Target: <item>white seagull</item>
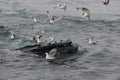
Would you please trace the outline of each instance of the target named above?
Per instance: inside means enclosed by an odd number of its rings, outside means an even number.
[[[109,0],[102,0],[102,1],[104,5],[108,5],[109,4]]]
[[[57,49],[55,48],[53,49],[48,53],[44,53],[46,54],[46,59],[52,60],[56,58],[54,57],[57,51]]]
[[[39,35],[35,35],[35,39],[34,37],[35,40],[38,44],[41,43],[41,37],[43,36]]]
[[[65,16],[60,17],[55,20],[55,16],[50,15],[48,10],[47,13],[47,14],[49,18],[49,22],[52,24],[54,24],[54,22],[58,21],[64,18]]]
[[[89,38],[88,40],[88,44],[91,45],[96,45],[97,41],[93,41],[93,38]]]
[[[39,43],[38,44],[42,42],[41,39],[42,38],[44,34],[44,30],[42,30],[38,31],[35,35],[36,36],[31,37],[33,38],[28,40],[33,40],[37,42],[35,43]]]
[[[42,36],[43,38],[44,33],[44,30],[41,30],[37,32],[35,38],[35,39],[37,43],[41,43],[43,41],[40,40]]]
[[[53,15],[52,17],[49,13],[49,11],[47,11],[47,14],[49,18],[49,22],[52,24],[54,24],[54,20],[55,20]]]
[[[59,3],[60,4],[57,4],[54,8],[64,9],[62,10],[66,11],[67,5],[64,3],[63,5]]]
[[[10,31],[11,34],[10,39],[14,39],[15,37],[15,33],[14,35],[13,31]]]
[[[88,8],[82,7],[80,8],[78,7],[75,9],[80,10],[84,13],[83,14],[82,13],[83,17],[87,17],[89,21],[90,20],[91,20],[90,16],[90,12]]]
[[[35,17],[33,17],[34,24],[35,23],[37,22],[37,18]]]

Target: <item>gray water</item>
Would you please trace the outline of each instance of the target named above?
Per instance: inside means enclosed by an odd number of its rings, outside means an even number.
[[[107,6],[103,5],[101,1],[99,0],[0,0],[0,8],[3,8],[3,10],[0,14],[0,25],[4,25],[9,27],[4,30],[0,31],[0,80],[120,80],[120,25],[120,8],[119,10],[120,4],[119,6],[120,1],[118,0],[111,0],[109,5]],[[87,51],[81,53],[81,51],[76,55],[71,56],[61,60],[50,63],[46,61],[43,57],[37,55],[25,53],[18,51],[14,51],[13,49],[28,45],[35,44],[34,42],[27,40],[33,35],[34,35],[37,30],[42,30],[40,29],[45,30],[45,37],[43,38],[47,39],[51,36],[56,38],[57,42],[58,41],[62,39],[65,40],[70,39],[75,43],[79,44],[80,45],[79,50],[81,50],[85,48]],[[80,6],[86,7],[90,9],[91,13],[92,20],[88,21],[87,19],[82,17],[82,13],[80,11],[76,11],[76,6]],[[47,20],[48,18],[46,14],[47,9],[48,11],[49,9],[51,14],[59,17],[65,15],[65,18],[59,21],[55,22],[54,26],[50,24]],[[54,9],[54,6],[58,3],[66,3],[68,6],[67,12],[60,9]],[[89,45],[88,43],[88,39],[89,37],[93,37],[97,41],[97,45]],[[15,39],[14,40],[10,40],[10,31],[13,31],[16,35]],[[39,22],[35,23],[34,24],[32,17],[36,16],[38,21]],[[24,11],[20,11],[24,9],[27,9]],[[34,27],[34,30],[31,28]]]

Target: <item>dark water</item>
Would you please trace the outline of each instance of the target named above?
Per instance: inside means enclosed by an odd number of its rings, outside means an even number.
[[[118,0],[111,0],[110,4],[107,6],[102,5],[101,1],[92,0],[88,2],[88,0],[80,0],[82,1],[76,0],[43,0],[45,1],[39,0],[0,0],[0,7],[4,9],[3,10],[0,14],[0,22],[3,26],[4,25],[9,27],[4,30],[0,31],[0,80],[120,80],[120,25],[120,12],[119,5],[120,1]],[[74,42],[79,44],[81,46],[79,49],[83,48],[87,48],[87,52],[84,52],[81,54],[74,55],[63,60],[55,61],[54,63],[50,63],[40,56],[35,55],[33,54],[29,54],[18,51],[13,51],[13,49],[27,45],[33,44],[35,43],[30,41],[26,38],[30,38],[36,31],[37,30],[41,30],[39,29],[45,30],[45,37],[43,38],[47,39],[51,36],[56,38],[57,42],[61,39],[66,40],[66,39],[70,39]],[[85,20],[87,19],[80,17],[82,16],[80,12],[75,10],[76,9],[74,8],[78,6],[83,6],[88,7],[91,11],[92,19],[91,21]],[[50,13],[56,16],[66,15],[64,16],[66,16],[63,20],[58,21],[53,25],[49,24],[49,22],[45,20],[48,18],[46,14],[46,10],[50,10]],[[62,10],[58,9],[54,10],[54,6],[59,2],[68,4],[68,8],[66,12]],[[90,37],[94,37],[94,39],[98,41],[97,45],[88,45],[88,38]],[[16,34],[16,38],[14,40],[10,40],[10,31],[12,31]],[[33,22],[33,17],[37,17],[38,22],[36,23]],[[34,26],[35,30],[31,30]],[[25,12],[21,10],[26,9]]]

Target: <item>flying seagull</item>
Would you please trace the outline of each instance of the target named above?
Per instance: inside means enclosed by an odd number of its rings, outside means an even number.
[[[55,16],[50,15],[49,11],[47,11],[47,14],[49,18],[49,23],[54,24],[54,22],[58,21],[64,18],[65,16],[60,17],[56,19],[55,20]]]
[[[40,43],[41,41],[41,36],[42,38],[44,34],[44,30],[41,30],[37,32],[35,36],[35,39],[37,43]]]
[[[80,8],[78,7],[75,9],[80,10],[84,13],[83,14],[82,13],[83,17],[87,17],[89,21],[90,19],[91,21],[90,14],[90,10],[88,8],[82,7]]]
[[[35,35],[34,38],[34,39],[38,44],[41,43],[41,37],[43,36],[39,35]]]
[[[49,53],[45,53],[46,55],[46,59],[52,60],[56,58],[54,57],[57,51],[56,47],[55,49],[54,47]]]
[[[66,11],[67,6],[68,5],[64,4],[63,5],[59,3],[60,4],[58,4],[53,8],[57,8],[62,9],[65,11]]]
[[[42,38],[44,34],[44,30],[41,30],[39,31],[31,38],[28,40],[34,40],[37,44],[38,42],[38,44],[42,42],[41,39]]]
[[[47,11],[47,14],[49,18],[49,22],[52,24],[54,24],[54,20],[55,20],[54,16],[51,16],[49,13],[49,11]]]
[[[102,1],[104,5],[108,5],[109,4],[109,0],[102,0]]]

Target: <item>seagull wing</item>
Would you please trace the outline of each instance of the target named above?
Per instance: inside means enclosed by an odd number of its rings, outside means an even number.
[[[106,0],[106,4],[109,4],[109,0]]]
[[[49,18],[48,18],[44,20],[43,23],[45,23],[49,21]]]
[[[50,55],[54,57],[55,53],[56,55],[57,49],[52,49],[49,53]]]
[[[54,17],[49,14],[49,11],[47,11],[47,15],[49,18],[50,20],[52,17]]]
[[[55,22],[63,19],[65,16],[61,16],[63,17],[57,17],[59,18],[55,19]]]
[[[108,5],[109,4],[109,0],[102,0],[102,1],[104,5]]]

